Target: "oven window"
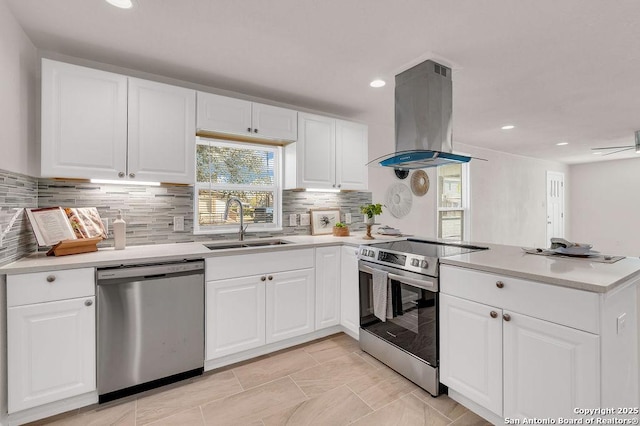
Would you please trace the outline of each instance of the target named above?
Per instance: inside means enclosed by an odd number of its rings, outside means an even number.
[[[360,297],[361,327],[370,332],[427,362],[433,366],[437,366],[437,349],[438,341],[437,330],[437,293],[425,290],[394,280],[390,280],[392,297],[393,317],[384,323],[373,314],[372,278],[371,274],[360,272]]]

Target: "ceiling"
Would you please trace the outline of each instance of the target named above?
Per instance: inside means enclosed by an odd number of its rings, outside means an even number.
[[[35,45],[40,49],[179,79],[383,125],[393,126],[393,75],[410,65],[431,57],[454,67],[454,141],[496,150],[571,163],[632,157],[634,152],[603,157],[591,154],[591,147],[633,145],[634,131],[640,129],[640,13],[638,0],[437,0],[136,0],[133,10],[120,10],[100,0],[4,0]],[[389,83],[382,89],[369,88],[369,81],[382,77]],[[507,123],[517,126],[509,131],[499,129]],[[565,146],[555,146],[560,141],[570,142]]]

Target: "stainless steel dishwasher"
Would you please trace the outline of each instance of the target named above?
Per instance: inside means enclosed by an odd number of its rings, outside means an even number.
[[[97,382],[100,403],[201,374],[204,366],[204,260],[174,262],[97,269],[97,335],[98,373]]]

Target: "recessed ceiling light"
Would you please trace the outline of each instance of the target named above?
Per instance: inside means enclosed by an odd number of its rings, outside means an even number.
[[[124,9],[129,9],[133,7],[133,5],[132,0],[106,0],[108,3],[116,7]]]
[[[594,155],[602,155],[602,152],[596,151],[591,153]]]
[[[567,142],[560,142],[555,145],[559,146],[564,146],[570,144]]]
[[[505,125],[500,128],[503,130],[510,130],[515,128],[515,126],[513,125]]]
[[[371,80],[370,86],[375,88],[379,88],[385,86],[386,84],[385,80],[377,79],[372,81]]]

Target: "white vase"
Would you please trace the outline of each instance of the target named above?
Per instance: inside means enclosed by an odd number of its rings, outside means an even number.
[[[364,222],[365,224],[372,225],[375,223],[375,216],[369,217],[366,215],[365,214]]]

